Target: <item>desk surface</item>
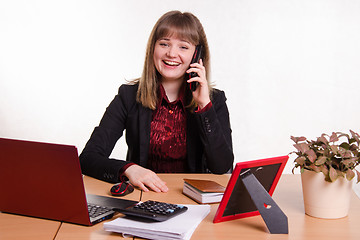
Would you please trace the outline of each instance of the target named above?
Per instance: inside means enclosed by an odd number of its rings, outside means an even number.
[[[0,240],[24,240],[31,239],[46,240],[53,239],[61,224],[60,222],[29,217],[22,216],[2,213],[0,211]]]
[[[301,180],[300,175],[292,175],[286,174],[281,176],[279,183],[272,197],[287,216],[289,224],[289,235],[274,234],[270,234],[261,216],[257,216],[248,218],[213,224],[213,220],[219,204],[212,204],[210,213],[200,224],[192,236],[192,239],[245,239],[249,240],[254,239],[289,239],[293,240],[314,239],[343,239],[352,240],[359,239],[360,204],[360,200],[353,192],[352,196],[349,216],[341,219],[333,220],[317,219],[304,214]],[[158,200],[169,199],[170,201],[187,204],[197,204],[185,196],[181,193],[183,184],[184,175],[173,175],[161,175],[162,179],[167,182],[171,189],[171,193],[161,194],[157,194],[153,192],[143,193],[142,198],[142,202],[149,199]],[[203,175],[187,175],[186,178],[191,178],[214,179],[225,186],[229,177],[228,175],[215,176]]]
[[[287,216],[289,223],[289,235],[283,235],[269,234],[265,224],[260,215],[258,216],[213,224],[212,221],[217,210],[218,204],[211,204],[211,212],[200,224],[194,233],[191,239],[293,239],[297,240],[308,239],[341,239],[354,240],[359,238],[360,206],[360,200],[353,192],[350,210],[348,217],[335,220],[327,220],[314,218],[304,214],[303,200],[302,195],[300,175],[283,175],[280,180],[278,186],[273,195],[274,199]],[[0,213],[0,239],[52,239],[56,235],[56,240],[65,239],[121,239],[121,235],[104,231],[102,223],[89,227],[40,219]],[[133,200],[140,200],[145,201],[149,199],[184,204],[197,204],[194,201],[182,194],[183,178],[191,178],[212,179],[226,186],[230,175],[186,174],[160,174],[161,178],[166,182],[170,189],[169,193],[142,192],[136,190],[126,198]],[[103,195],[109,195],[108,191],[111,184],[99,181],[89,177],[85,177],[84,180],[87,193]]]

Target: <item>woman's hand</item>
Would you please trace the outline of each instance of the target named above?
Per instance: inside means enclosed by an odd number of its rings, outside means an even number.
[[[197,73],[198,76],[192,78],[187,81],[189,83],[194,82],[198,82],[198,85],[196,89],[192,94],[193,94],[193,99],[195,100],[198,105],[199,109],[201,109],[205,107],[210,101],[209,90],[208,83],[206,77],[206,71],[202,61],[202,59],[201,58],[199,63],[196,63],[190,64],[190,68],[185,72],[189,73],[192,72]]]
[[[166,192],[168,191],[168,187],[167,187],[165,182],[160,179],[154,172],[148,169],[142,167],[138,165],[132,165],[125,170],[124,174],[129,180],[131,184],[140,188],[146,192],[150,190],[146,187],[148,187],[151,189],[156,192]]]

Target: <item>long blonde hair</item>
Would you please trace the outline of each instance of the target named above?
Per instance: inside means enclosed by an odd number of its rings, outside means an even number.
[[[206,77],[209,83],[209,92],[212,92],[212,87],[209,81],[210,63],[210,57],[207,39],[202,25],[196,16],[188,12],[171,11],[164,14],[156,23],[150,35],[147,45],[146,53],[142,75],[139,79],[135,79],[132,83],[139,83],[139,87],[137,93],[137,101],[144,106],[153,110],[157,107],[158,98],[159,74],[155,67],[153,56],[156,41],[161,38],[174,35],[180,38],[185,39],[195,45],[203,45],[203,55],[202,57],[203,63],[206,69]],[[185,96],[191,96],[186,100],[188,105],[186,107],[193,110],[196,106],[196,102],[192,99],[192,95],[188,92]],[[187,87],[185,91],[190,91]]]

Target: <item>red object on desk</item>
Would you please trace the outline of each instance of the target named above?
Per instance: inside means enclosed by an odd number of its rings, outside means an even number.
[[[253,202],[242,181],[240,176],[245,170],[249,169],[268,192],[271,197],[284,169],[289,156],[281,156],[277,157],[237,163],[228,184],[213,221],[215,223],[232,220],[259,215],[260,214]]]

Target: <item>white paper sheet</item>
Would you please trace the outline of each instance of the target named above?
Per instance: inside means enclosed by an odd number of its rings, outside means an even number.
[[[104,229],[107,231],[118,232],[127,235],[131,235],[149,239],[159,240],[176,239],[180,239],[189,240],[196,228],[200,223],[208,214],[210,211],[210,205],[185,205],[189,208],[187,211],[181,214],[163,222],[159,222],[147,221],[142,222],[134,220],[124,217],[120,217],[110,222],[104,223]]]

